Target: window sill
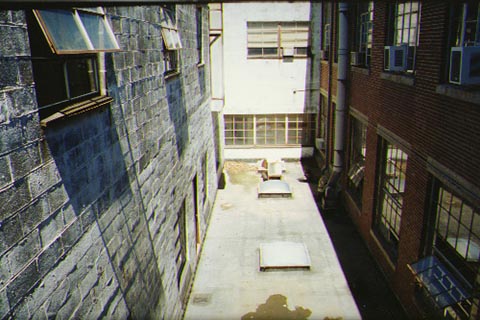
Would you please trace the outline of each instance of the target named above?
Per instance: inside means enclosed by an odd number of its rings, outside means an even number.
[[[389,271],[393,273],[396,269],[396,267],[391,258],[389,254],[385,250],[381,241],[378,237],[373,229],[370,229],[370,235],[374,242],[384,258],[384,260],[390,269]]]
[[[346,198],[350,205],[350,209],[351,209],[355,212],[357,216],[360,216],[362,213],[362,209],[361,204],[359,205],[352,194],[351,195],[351,191],[347,186],[346,190],[345,195],[346,193]]]
[[[256,145],[247,144],[243,145],[225,145],[225,149],[262,149],[267,148],[271,149],[288,148],[314,148],[314,146],[312,145],[293,144],[285,145],[277,145],[273,144],[269,145]]]
[[[174,71],[166,73],[164,75],[165,80],[171,79],[179,76],[180,75],[180,71]]]
[[[351,71],[357,73],[363,74],[368,76],[369,74],[370,76],[370,69],[366,66],[351,66]]]
[[[415,82],[415,78],[411,75],[396,73],[386,72],[382,72],[380,76],[381,79],[388,80],[397,83],[410,86],[414,86]]]
[[[40,121],[41,126],[45,128],[46,127],[54,122],[74,116],[99,108],[108,104],[113,101],[113,98],[106,96],[97,96],[99,97],[92,98],[69,106],[45,118]]]
[[[436,87],[436,93],[450,97],[462,101],[476,104],[480,104],[480,89],[477,87],[470,87],[460,86],[445,84],[441,84]]]
[[[276,56],[272,57],[268,56],[262,57],[261,56],[255,57],[251,57],[247,56],[247,60],[275,60],[294,59],[308,59],[309,57],[305,55],[300,55],[302,56],[293,55],[295,56]]]

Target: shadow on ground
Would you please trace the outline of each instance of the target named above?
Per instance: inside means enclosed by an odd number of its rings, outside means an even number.
[[[336,211],[327,213],[321,213],[322,217],[330,236],[348,283],[363,319],[367,320],[386,319],[400,320],[409,319],[398,301],[389,287],[384,276],[377,265],[350,218],[341,208]],[[306,177],[306,181],[309,185],[318,207],[319,205],[319,199],[317,191],[317,185],[320,174],[320,170],[314,159],[304,159],[302,164]]]

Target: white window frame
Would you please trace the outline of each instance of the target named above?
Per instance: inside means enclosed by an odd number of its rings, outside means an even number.
[[[361,56],[361,65],[368,67],[370,65],[372,45],[373,41],[373,24],[374,4],[372,0],[368,2],[358,4],[359,11],[357,16],[358,20],[357,26],[358,30],[357,29],[358,52]],[[367,10],[365,12],[365,5]]]
[[[393,44],[397,46],[407,45],[407,65],[406,72],[413,73],[415,69],[416,57],[416,52],[419,42],[421,10],[421,2],[409,0],[404,2],[396,1],[393,19],[394,23],[393,30]],[[416,21],[412,21],[412,17],[416,17]],[[412,36],[412,30],[414,30],[414,34]]]
[[[177,9],[175,5],[172,9],[166,7],[160,8],[161,24],[164,52],[164,74],[166,75],[178,73],[180,69],[179,62],[180,64],[179,54],[179,50],[183,48],[177,26],[176,21],[176,14],[172,11]]]
[[[247,21],[247,58],[273,58],[277,59],[281,58],[290,51],[289,55],[296,57],[302,57],[304,58],[308,56],[308,49],[310,28],[308,21]],[[260,53],[251,52],[255,49],[260,50]]]
[[[313,145],[314,141],[315,125],[316,114],[309,113],[307,114],[239,114],[232,114],[224,115],[225,119],[225,146],[228,148],[251,146],[261,147],[278,146],[288,146]],[[273,132],[274,135],[269,137],[259,134],[260,133],[256,125],[269,124],[274,126],[267,132]],[[237,138],[235,132],[250,132],[250,135],[244,134]],[[276,130],[278,122],[284,126],[281,130]],[[267,143],[268,138],[274,139],[275,143]],[[258,118],[263,118],[267,119],[261,123]],[[276,142],[281,139],[282,143],[276,144]],[[237,140],[244,143],[239,144],[236,143]],[[284,136],[278,135],[278,133],[283,133]],[[290,142],[294,139],[295,143]],[[304,135],[310,135],[308,138]],[[245,143],[248,141],[253,143]]]
[[[103,8],[98,7],[93,9],[83,8],[75,8],[68,10],[56,10],[66,13],[70,12],[81,35],[87,47],[85,48],[66,49],[61,49],[54,36],[54,34],[48,25],[48,21],[44,19],[43,14],[52,10],[44,9],[32,10],[40,26],[53,53],[58,54],[79,54],[83,53],[106,52],[119,51],[120,48],[110,25],[107,19]],[[113,47],[107,48],[96,48],[94,45],[90,35],[79,13],[101,17],[107,35],[106,35],[113,45]]]

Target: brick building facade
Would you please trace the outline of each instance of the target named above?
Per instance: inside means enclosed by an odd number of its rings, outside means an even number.
[[[393,2],[374,1],[348,4],[348,65],[347,98],[348,115],[344,148],[341,202],[351,217],[402,304],[413,318],[424,316],[430,318],[449,317],[461,319],[480,319],[479,304],[480,272],[480,134],[477,129],[480,118],[480,83],[473,72],[480,60],[468,59],[468,49],[480,53],[480,21],[478,1],[456,3],[431,1],[417,2],[413,1]],[[317,138],[326,140],[325,147],[320,153],[328,169],[333,158],[334,123],[336,95],[337,54],[336,50],[338,38],[338,4],[324,1],[320,4],[322,13],[321,83],[320,90],[322,95],[317,128]],[[471,79],[459,81],[453,78],[455,60],[451,59],[455,50],[462,50],[461,64],[471,63]]]
[[[52,9],[45,5],[38,11],[17,4],[15,9],[2,8],[0,14],[0,195],[0,318],[48,318],[55,317],[180,319],[216,192],[218,163],[214,138],[215,119],[210,111],[209,51],[208,46],[208,7],[185,4],[165,6],[109,6],[103,9]],[[74,42],[82,37],[89,40],[82,43]]]

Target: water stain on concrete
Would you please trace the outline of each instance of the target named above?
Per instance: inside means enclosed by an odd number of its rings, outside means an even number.
[[[233,207],[234,206],[230,203],[224,203],[220,204],[220,206],[223,210],[227,210]]]
[[[258,306],[255,312],[250,312],[242,316],[241,320],[306,320],[312,314],[311,310],[304,308],[300,306],[296,306],[294,310],[289,310],[287,302],[287,297],[280,294],[276,294],[270,296],[265,303]]]
[[[242,185],[246,187],[252,187],[258,185],[260,178],[256,171],[256,166],[246,163],[231,161],[227,161],[224,166],[229,179],[229,182],[236,185]]]

